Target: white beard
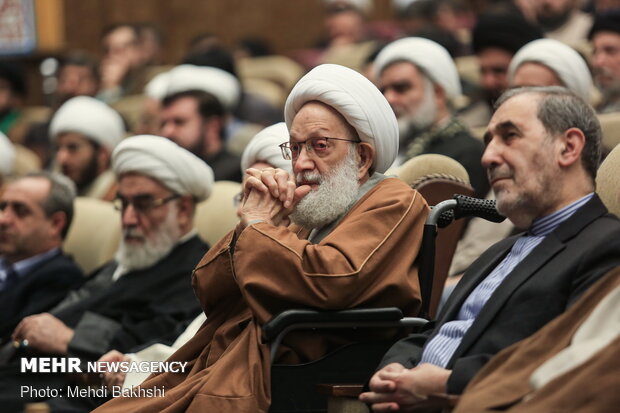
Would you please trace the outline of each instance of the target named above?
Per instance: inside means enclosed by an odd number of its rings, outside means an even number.
[[[425,94],[422,101],[416,109],[414,113],[400,117],[398,120],[400,143],[403,144],[413,130],[416,134],[427,129],[435,123],[435,119],[437,115],[437,109],[435,103],[435,93],[432,82],[425,78]]]
[[[318,173],[308,172],[298,175],[297,180],[310,180],[318,181],[319,185],[317,189],[312,191],[299,202],[290,217],[293,222],[305,228],[310,229],[320,228],[332,222],[349,209],[356,202],[359,187],[358,176],[358,168],[355,149],[352,145],[346,158],[327,175],[323,176]]]
[[[119,265],[128,271],[140,270],[150,267],[166,256],[176,245],[181,237],[181,231],[178,225],[177,218],[177,209],[175,204],[171,204],[165,219],[154,232],[149,237],[145,237],[143,244],[129,244],[122,238],[118,249],[116,253],[115,258]],[[130,232],[134,235],[142,235],[138,228],[132,228],[124,232]]]

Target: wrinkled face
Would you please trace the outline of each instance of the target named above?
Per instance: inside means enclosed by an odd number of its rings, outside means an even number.
[[[143,175],[135,174],[130,173],[122,176],[119,182],[117,197],[122,200],[125,206],[122,211],[122,216],[123,238],[125,243],[132,245],[144,245],[147,239],[153,239],[157,237],[160,228],[168,216],[168,212],[172,201],[150,208],[140,208],[136,209],[133,202],[128,202],[135,200],[137,204],[143,205],[147,205],[151,202],[170,197],[173,193],[159,182],[153,179]]]
[[[357,141],[358,139],[353,130],[339,113],[330,107],[318,102],[309,102],[304,105],[294,118],[290,130],[290,142],[302,142],[309,139],[325,137],[348,139]],[[329,140],[329,149],[321,153],[313,150],[310,154],[304,144],[298,157],[292,160],[293,171],[296,177],[298,186],[306,184],[311,185],[314,190],[319,186],[315,175],[326,176],[346,157],[350,145],[358,145],[353,143],[339,140]]]
[[[503,49],[493,47],[489,47],[482,50],[477,56],[480,68],[481,82],[482,87],[488,100],[493,101],[497,99],[509,86],[508,75],[508,70],[513,54]]]
[[[553,70],[539,63],[529,62],[525,62],[519,66],[515,72],[511,86],[515,87],[536,86],[564,86],[564,84]]]
[[[203,137],[205,133],[205,125],[203,120],[198,111],[198,104],[195,98],[189,97],[182,97],[175,100],[161,110],[161,135],[173,141],[179,145],[200,157],[203,155],[204,142]]]
[[[550,136],[537,116],[537,102],[541,98],[533,94],[521,94],[510,99],[501,105],[491,119],[485,138],[486,148],[482,158],[482,164],[487,170],[489,181],[497,199],[497,207],[499,212],[521,228],[528,227],[532,219],[544,215],[553,201],[555,192],[554,187],[559,171],[556,152],[557,140]]]
[[[72,97],[79,96],[95,96],[98,90],[98,81],[93,72],[87,66],[70,65],[70,64],[63,67],[59,74],[58,79],[57,93],[62,103]]]
[[[51,187],[50,182],[43,178],[24,178],[8,185],[0,197],[0,254],[11,262],[15,262],[38,254],[45,251],[53,230],[52,220],[47,217],[42,207],[42,203],[47,196]]]
[[[388,66],[382,72],[379,77],[379,88],[389,103],[398,119],[410,117],[416,113],[424,101],[426,88],[425,76],[419,71],[415,65],[407,62],[399,62]]]
[[[98,148],[88,139],[79,133],[67,132],[59,135],[56,142],[56,160],[62,173],[74,181],[78,188],[83,188],[91,183],[98,176],[99,168],[97,156],[99,150],[103,150],[103,148]]]
[[[596,33],[592,40],[594,50],[592,58],[592,63],[594,74],[594,79],[597,85],[603,89],[611,88],[616,92],[620,90],[620,34],[613,32],[602,31]]]

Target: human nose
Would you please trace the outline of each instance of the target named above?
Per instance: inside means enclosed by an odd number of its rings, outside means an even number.
[[[121,212],[122,216],[122,223],[124,227],[133,226],[137,225],[138,223],[138,215],[136,210],[133,205],[134,204],[129,203]]]
[[[296,159],[293,160],[293,169],[295,173],[307,170],[311,170],[315,169],[315,163],[313,159],[310,155],[311,151],[310,147],[307,143],[303,143],[305,144],[300,145],[300,151]]]
[[[67,162],[69,157],[69,152],[66,148],[62,147],[60,147],[57,151],[56,155],[56,159],[58,163],[63,164]]]
[[[167,122],[162,125],[161,130],[160,132],[162,136],[172,140],[174,140],[175,130],[174,124],[171,122]]]
[[[498,146],[492,138],[488,143],[483,154],[481,159],[481,163],[484,168],[488,169],[501,163],[501,152]]]

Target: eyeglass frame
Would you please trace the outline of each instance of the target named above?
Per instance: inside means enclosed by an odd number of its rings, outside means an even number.
[[[161,206],[162,206],[171,201],[182,197],[182,195],[174,193],[166,197],[155,199],[153,199],[149,206],[145,208],[141,207],[137,208],[135,204],[135,198],[142,196],[147,197],[153,197],[149,194],[140,194],[133,197],[131,199],[117,195],[117,197],[112,201],[114,208],[118,211],[124,211],[129,205],[133,206],[135,211],[142,214],[148,213],[150,211]],[[126,205],[124,205],[123,199],[128,201]]]
[[[315,140],[323,139],[329,142],[329,140],[344,141],[354,143],[361,143],[361,140],[356,140],[340,138],[323,136],[321,137],[317,137],[309,138],[303,141],[297,142],[292,142],[288,141],[278,145],[281,150],[281,154],[285,160],[294,160],[298,158],[301,153],[301,148],[297,156],[293,156],[293,153],[290,147],[291,143],[299,144],[300,145],[304,145],[308,153],[315,153],[314,149],[307,142]]]

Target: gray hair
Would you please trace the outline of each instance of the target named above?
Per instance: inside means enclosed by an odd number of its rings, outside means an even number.
[[[27,174],[24,178],[42,178],[48,180],[51,185],[50,190],[47,197],[40,203],[47,217],[49,217],[56,212],[63,212],[66,217],[66,223],[61,233],[62,240],[65,238],[69,230],[74,214],[74,201],[77,192],[75,184],[67,177],[59,173],[43,171],[40,171]]]
[[[593,108],[588,103],[565,87],[553,86],[545,87],[526,87],[511,89],[502,94],[495,104],[496,110],[509,99],[522,94],[531,93],[541,95],[538,105],[537,116],[548,133],[552,136],[556,136],[571,128],[576,128],[581,130],[585,136],[585,144],[581,156],[582,164],[594,182],[601,159],[602,153],[601,139],[602,141],[602,133],[600,123]]]

